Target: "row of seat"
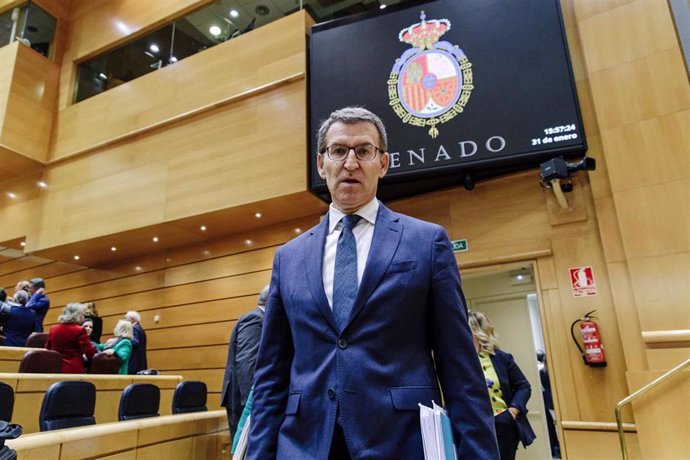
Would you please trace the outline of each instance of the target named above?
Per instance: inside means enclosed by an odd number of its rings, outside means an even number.
[[[44,396],[39,417],[39,427],[41,431],[47,431],[95,424],[96,389],[94,383],[83,381],[60,381],[51,385]],[[118,413],[118,421],[129,420],[159,416],[160,390],[156,385],[145,383],[128,385],[121,395]],[[184,381],[177,385],[174,392],[172,406],[172,413],[177,414],[206,411],[207,391],[206,383],[199,381]],[[10,422],[14,405],[14,393],[12,387],[0,381],[0,420]]]
[[[54,350],[36,349],[26,352],[20,363],[18,373],[61,373],[62,365],[62,357],[60,353]],[[109,355],[103,352],[98,352],[90,360],[86,373],[93,374],[118,374],[120,363],[119,357],[113,355]]]

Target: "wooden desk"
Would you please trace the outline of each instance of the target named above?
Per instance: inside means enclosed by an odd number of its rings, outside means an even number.
[[[38,420],[44,394],[51,384],[60,381],[68,380],[87,381],[91,382],[96,386],[97,394],[96,398],[95,417],[97,423],[116,422],[121,394],[123,389],[131,383],[150,383],[159,387],[161,391],[161,397],[159,413],[163,415],[170,415],[174,390],[177,384],[183,380],[182,376],[169,376],[106,375],[84,374],[50,374],[0,373],[0,380],[13,388],[15,393],[15,404],[12,418],[12,422],[22,425],[25,433],[31,433],[39,431]]]
[[[163,458],[167,460],[212,459],[230,459],[229,448],[229,435],[225,410],[164,416],[130,421],[100,424],[81,428],[76,428],[24,435],[17,439],[5,442],[9,447],[16,450],[19,458],[49,460],[74,460],[106,457],[110,459],[125,460],[151,460]]]
[[[36,348],[18,347],[12,347],[0,346],[0,373],[7,373],[9,372],[14,373],[18,372],[20,363],[23,357],[27,351],[33,350]]]

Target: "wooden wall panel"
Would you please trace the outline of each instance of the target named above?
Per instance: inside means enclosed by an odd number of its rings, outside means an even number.
[[[27,244],[35,250],[137,228],[306,191],[306,144],[305,135],[306,117],[304,112],[285,117],[280,108],[286,103],[298,104],[305,99],[305,86],[303,80],[217,111],[171,130],[165,130],[109,150],[54,167],[46,175],[52,191],[44,197],[36,238],[27,240]],[[243,117],[254,122],[243,133],[229,129]],[[265,177],[281,177],[281,181],[266,181]]]
[[[690,109],[637,123],[625,125],[605,131],[604,143],[607,164],[611,169],[609,174],[613,191],[618,192],[636,188],[681,180],[690,176],[690,157],[686,148],[690,143]]]
[[[615,194],[615,200],[626,254],[629,259],[685,252],[690,251],[690,196],[687,192],[690,185],[690,176],[688,179],[652,186],[636,188]]]
[[[690,298],[690,254],[685,252],[661,256],[632,259],[628,262],[631,275],[635,282],[632,288],[639,310],[640,325],[642,330],[655,331],[681,329],[690,329],[690,310],[687,303]]]
[[[12,76],[10,91],[7,101],[5,120],[0,126],[0,143],[5,147],[27,158],[41,162],[46,162],[48,155],[48,149],[53,119],[53,114],[57,101],[58,66],[38,53],[18,41],[7,47],[16,50],[15,68]]]
[[[599,1],[601,14],[583,17],[590,14],[585,9],[591,10],[592,1],[575,2],[582,15],[579,26],[582,31],[582,45],[586,52],[587,65],[590,72],[594,72],[623,63],[633,61],[643,57],[676,48],[677,40],[666,2],[651,0],[623,1]],[[650,35],[655,36],[654,40],[647,40]]]
[[[672,459],[690,458],[690,439],[687,435],[686,427],[690,424],[690,370],[683,373],[664,383],[648,394],[633,402],[636,415],[641,452],[643,458]],[[637,389],[662,375],[661,371],[648,371],[646,372],[629,372],[628,377],[631,388]]]
[[[573,460],[587,459],[588,460],[608,460],[621,458],[620,442],[617,433],[613,431],[569,430],[564,430],[564,442],[567,453],[567,458]],[[625,433],[628,448],[629,460],[652,459],[656,457],[643,457],[640,453],[639,445],[636,433]]]
[[[54,144],[51,159],[59,159],[103,144],[117,138],[146,130],[152,126],[183,114],[268,86],[274,85],[287,78],[305,78],[306,64],[305,12],[300,12],[269,24],[251,33],[215,46],[162,69],[126,83],[99,95],[64,108],[58,113]],[[295,106],[283,106],[294,111]],[[108,110],[117,105],[118,111]],[[108,19],[107,24],[118,23]]]
[[[71,18],[72,24],[70,38],[68,45],[71,59],[78,60],[121,40],[130,35],[152,27],[169,17],[177,15],[181,12],[199,7],[210,2],[210,0],[177,0],[151,1],[144,4],[135,0],[126,0],[115,3],[107,0],[73,0],[71,7]]]

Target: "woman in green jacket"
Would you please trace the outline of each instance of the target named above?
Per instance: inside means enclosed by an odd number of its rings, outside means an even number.
[[[132,350],[133,326],[128,320],[119,320],[113,331],[114,337],[110,339],[104,344],[97,344],[96,346],[98,350],[110,355],[116,355],[120,360],[120,365],[118,370],[118,374],[128,374],[128,366]]]

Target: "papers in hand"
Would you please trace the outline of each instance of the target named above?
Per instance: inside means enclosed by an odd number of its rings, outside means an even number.
[[[235,460],[244,460],[246,455],[250,425],[251,416],[248,416],[242,429],[239,440],[235,449],[232,459]]]
[[[420,422],[423,444],[425,460],[457,460],[456,449],[452,433],[451,423],[446,410],[436,404],[432,400],[432,408],[428,407],[420,403]]]

